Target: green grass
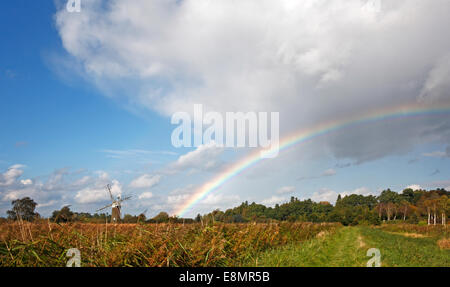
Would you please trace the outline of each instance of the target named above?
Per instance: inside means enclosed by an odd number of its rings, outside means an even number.
[[[361,227],[360,231],[366,242],[380,250],[382,258],[382,266],[420,267],[450,267],[450,250],[442,250],[438,247],[436,242],[438,238],[434,237],[418,238],[407,237],[399,234],[393,234],[373,228],[365,227]]]
[[[305,267],[328,266],[347,266],[349,267],[364,266],[367,260],[365,256],[365,250],[359,244],[359,234],[358,229],[350,227],[344,227],[331,234],[327,234],[319,238],[295,245],[289,245],[283,248],[275,249],[265,252],[256,260],[248,265],[255,266],[278,266],[282,267],[293,266]]]
[[[437,238],[414,238],[388,233],[379,229],[368,227],[343,227],[333,233],[298,244],[293,244],[261,253],[258,258],[246,264],[250,266],[277,266],[284,267],[288,266],[309,267],[321,266],[338,267],[365,267],[370,257],[366,257],[367,250],[371,248],[379,248],[381,255],[381,266],[419,266],[423,267],[428,266],[450,266],[450,250],[440,250],[436,243]]]

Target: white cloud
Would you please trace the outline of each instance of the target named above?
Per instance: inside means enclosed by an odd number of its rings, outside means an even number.
[[[51,213],[53,206],[61,206],[71,204],[76,208],[81,210],[89,204],[104,201],[109,201],[110,197],[106,189],[106,185],[112,183],[111,189],[114,197],[122,193],[122,184],[117,180],[111,179],[108,173],[101,171],[94,172],[87,175],[87,171],[72,171],[68,168],[58,169],[48,175],[31,178],[22,179],[24,165],[14,165],[4,172],[0,172],[0,212],[4,212],[10,208],[10,201],[25,197],[29,197],[38,203],[37,210],[42,215],[47,216]],[[90,206],[88,211],[92,211]]]
[[[289,194],[294,192],[295,191],[295,187],[293,186],[285,186],[280,188],[275,192],[278,194]]]
[[[36,194],[36,190],[32,188],[25,188],[21,189],[11,189],[9,190],[5,193],[4,194],[2,198],[2,201],[12,201],[20,198],[27,197],[32,197]]]
[[[26,179],[24,180],[20,180],[20,182],[24,185],[29,185],[33,184],[32,180],[30,179]]]
[[[450,191],[450,180],[438,180],[440,181],[435,181],[424,183],[420,186],[427,190],[439,188],[444,188],[448,191]]]
[[[18,178],[23,174],[23,168],[26,166],[18,164],[17,164],[8,168],[8,170],[0,175],[0,186],[9,186],[15,183]]]
[[[109,199],[109,195],[107,195],[107,191],[103,188],[97,188],[87,187],[89,188],[85,188],[77,193],[75,197],[76,202],[84,204],[89,203],[93,203],[106,200]]]
[[[58,202],[55,200],[51,200],[49,201],[44,203],[40,203],[36,206],[39,208],[52,206],[56,204]]]
[[[424,189],[419,185],[415,184],[411,185],[410,185],[405,188],[409,188],[415,191],[416,190],[420,190]]]
[[[185,155],[181,155],[176,162],[172,164],[171,168],[177,171],[184,170],[210,170],[218,167],[221,163],[219,157],[223,152],[225,148],[218,146],[214,143],[208,143],[210,144],[201,145],[197,147],[194,151],[189,152]]]
[[[191,195],[189,194],[176,194],[174,195],[169,195],[167,198],[167,202],[168,204],[176,206],[183,203],[188,199],[189,199]]]
[[[89,176],[83,176],[83,177],[77,180],[72,184],[75,186],[82,186],[87,184],[93,179]]]
[[[206,206],[210,208],[215,208],[221,206],[225,206],[238,203],[239,199],[241,198],[237,195],[233,195],[215,194],[209,194],[206,198],[201,201],[201,204]]]
[[[448,88],[450,65],[450,37],[444,37],[450,24],[448,13],[450,2],[443,0],[428,1],[416,0],[381,1],[381,11],[367,9],[367,1],[355,0],[341,1],[309,0],[295,2],[290,0],[216,1],[198,0],[168,1],[114,0],[108,1],[94,0],[85,2],[83,12],[75,16],[62,9],[56,14],[56,25],[65,49],[75,62],[72,66],[81,67],[81,76],[92,81],[105,95],[119,97],[140,108],[156,110],[166,116],[178,111],[191,111],[194,103],[202,103],[207,109],[221,112],[234,111],[279,111],[286,120],[282,127],[285,131],[308,128],[312,125],[407,103],[420,102],[425,109],[428,103],[438,104],[449,100]],[[324,141],[335,156],[360,162],[404,151],[419,143],[431,140],[449,140],[450,120],[436,117],[417,119],[413,122],[399,121],[389,126],[372,124],[361,129],[351,128]],[[435,129],[439,123],[444,131]],[[434,136],[424,137],[425,132]]]
[[[376,195],[376,194],[372,192],[369,188],[365,187],[359,187],[361,188],[357,188],[351,191],[346,191],[342,193],[341,192],[341,196],[344,196],[354,194],[367,196],[370,195]]]
[[[148,199],[153,198],[153,193],[151,192],[145,192],[141,194],[137,197],[140,199]]]
[[[177,188],[169,192],[170,195],[174,195],[187,194],[194,192],[195,188],[194,185],[190,184],[189,184],[185,186],[180,188]]]
[[[312,196],[311,195],[311,200],[317,202],[326,201],[332,203],[334,203],[336,200],[338,196],[338,195],[335,191],[325,188],[323,188],[318,191],[314,192]]]
[[[196,205],[195,212],[205,213],[209,213],[214,209],[219,209],[224,210],[235,206],[239,204],[240,199],[239,195],[231,194],[220,193],[216,194],[211,192]],[[167,197],[165,208],[170,211],[177,210],[181,206],[185,204],[188,199],[192,197],[195,192],[196,192],[198,187],[192,185],[188,185],[181,188],[177,188],[169,192],[169,194]]]
[[[331,203],[334,204],[339,194],[343,197],[348,196],[352,194],[363,195],[365,196],[372,195],[376,196],[377,194],[372,192],[369,188],[365,187],[361,187],[350,191],[346,191],[339,193],[333,190],[327,188],[323,188],[318,191],[314,192],[312,196],[311,195],[311,200],[316,201],[314,202],[326,201]]]
[[[69,174],[69,170],[66,168],[56,169],[50,176],[43,186],[43,190],[48,190],[65,189],[66,185],[65,181],[64,183],[64,178]]]
[[[94,203],[103,201],[110,200],[110,196],[106,188],[105,189],[106,184],[101,180],[93,186],[88,187],[83,189],[76,193],[74,198],[77,203],[86,204],[90,203]],[[111,182],[111,192],[114,197],[122,194],[122,186],[118,180],[113,179]],[[104,179],[105,173],[100,173],[100,179]]]
[[[196,186],[189,184],[189,185],[179,188],[175,188],[174,190],[170,191],[166,201],[168,205],[169,205],[171,209],[174,209],[180,205],[186,202],[187,198],[188,200],[196,190]]]
[[[159,183],[161,179],[161,177],[160,175],[156,175],[144,174],[136,178],[129,184],[130,188],[134,188],[138,189],[145,188],[149,188],[153,187]]]
[[[273,195],[269,198],[265,199],[261,201],[261,204],[268,206],[274,206],[275,204],[279,204],[283,203],[287,201],[287,199],[286,197]]]

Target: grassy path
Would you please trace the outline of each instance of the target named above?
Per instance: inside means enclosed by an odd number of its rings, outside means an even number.
[[[383,231],[379,229],[368,227],[344,227],[339,229],[334,233],[319,237],[312,240],[295,245],[290,245],[277,249],[270,250],[261,254],[258,259],[248,265],[255,266],[287,266],[310,267],[319,266],[342,267],[364,267],[370,258],[365,255],[369,248],[379,248],[381,255],[381,266],[450,266],[450,250],[440,250],[436,243],[437,238],[413,238],[398,234],[394,234]]]
[[[450,250],[443,250],[438,247],[437,242],[437,238],[431,237],[418,238],[410,237],[400,234],[395,234],[368,227],[361,227],[360,230],[367,242],[380,250],[382,258],[382,266],[419,267],[450,267]]]
[[[280,249],[271,250],[263,254],[252,265],[261,266],[297,266],[301,267],[306,266],[346,266],[350,267],[365,266],[368,259],[365,255],[367,249],[361,237],[359,229],[350,227],[342,227],[333,234],[328,234],[318,238],[296,245],[290,245]]]

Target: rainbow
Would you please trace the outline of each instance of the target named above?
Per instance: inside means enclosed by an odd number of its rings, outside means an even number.
[[[281,151],[298,144],[325,134],[351,126],[361,124],[391,119],[416,116],[450,113],[450,104],[430,106],[421,106],[416,103],[414,104],[405,105],[376,110],[369,113],[361,114],[339,120],[322,123],[314,126],[294,133],[280,140],[278,150]],[[261,150],[254,152],[230,166],[215,177],[201,186],[185,203],[176,208],[174,214],[181,217],[196,204],[228,181],[241,173],[248,168],[265,159],[261,155]],[[274,151],[263,151],[269,153]]]

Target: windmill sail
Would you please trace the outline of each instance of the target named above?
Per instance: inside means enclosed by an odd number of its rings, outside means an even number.
[[[120,200],[120,202],[131,199],[131,196],[127,196],[129,197],[126,197]]]
[[[105,209],[112,206],[112,204],[110,204],[106,206],[95,211],[97,211],[97,212]]]
[[[108,183],[107,188],[111,199],[114,203],[114,198],[111,191],[111,187]]]

